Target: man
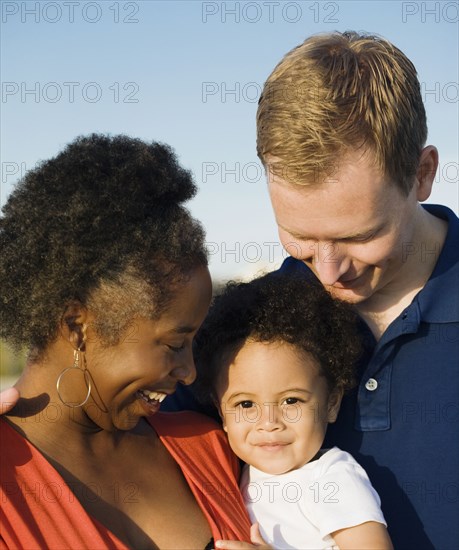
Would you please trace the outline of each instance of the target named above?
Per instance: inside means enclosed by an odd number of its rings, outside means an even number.
[[[456,549],[459,538],[459,439],[457,431],[459,382],[459,220],[452,211],[442,206],[420,206],[429,197],[438,163],[438,153],[434,146],[425,146],[427,130],[425,113],[415,68],[402,52],[384,39],[350,32],[313,36],[286,55],[266,81],[257,114],[257,151],[267,171],[269,191],[282,244],[290,254],[280,269],[286,273],[301,270],[312,279],[318,279],[333,296],[354,304],[361,318],[367,353],[362,362],[360,384],[344,403],[338,421],[329,432],[328,443],[350,451],[366,470],[379,495],[395,549]]]

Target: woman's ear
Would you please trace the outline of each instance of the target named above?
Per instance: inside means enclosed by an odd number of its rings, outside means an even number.
[[[84,345],[86,341],[86,334],[88,323],[88,310],[79,301],[75,300],[66,304],[60,323],[60,331],[64,338],[71,343],[74,349],[80,349],[84,352]]]
[[[342,388],[336,388],[330,393],[328,401],[327,414],[327,419],[328,423],[334,423],[338,415],[343,395],[344,392]]]

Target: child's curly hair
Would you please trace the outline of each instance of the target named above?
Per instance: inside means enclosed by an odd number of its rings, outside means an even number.
[[[358,319],[351,306],[335,299],[319,284],[311,283],[299,275],[285,275],[273,272],[247,283],[230,282],[215,299],[207,317],[195,339],[195,359],[198,372],[196,391],[200,400],[217,402],[216,387],[219,378],[248,339],[258,342],[287,342],[312,355],[320,365],[321,373],[326,377],[331,392],[334,388],[350,389],[355,383],[355,365],[362,351],[358,328]]]
[[[190,173],[179,165],[173,151],[166,145],[154,142],[149,143],[123,135],[113,137],[93,134],[73,141],[61,153],[28,172],[9,197],[0,220],[0,309],[1,319],[0,336],[17,346],[25,346],[39,355],[56,336],[61,316],[67,303],[76,300],[91,309],[96,318],[95,327],[103,345],[115,344],[134,315],[155,317],[165,307],[174,284],[186,278],[194,267],[207,264],[203,229],[181,204],[194,196],[196,189]]]

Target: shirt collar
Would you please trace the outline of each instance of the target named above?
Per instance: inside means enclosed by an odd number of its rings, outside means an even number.
[[[459,322],[459,219],[452,210],[444,206],[438,205],[422,205],[428,212],[437,217],[448,221],[448,230],[444,244],[433,272],[426,284],[413,301],[413,306],[419,306],[421,321],[437,323]]]

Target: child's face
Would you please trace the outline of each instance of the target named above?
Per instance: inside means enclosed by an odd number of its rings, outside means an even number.
[[[261,471],[272,474],[281,474],[300,467],[311,460],[321,448],[328,423],[336,419],[342,395],[340,391],[330,394],[325,377],[320,375],[318,364],[311,355],[290,344],[283,342],[246,342],[229,367],[227,381],[223,375],[217,388],[224,428],[228,435],[230,445],[237,456]]]

